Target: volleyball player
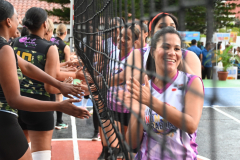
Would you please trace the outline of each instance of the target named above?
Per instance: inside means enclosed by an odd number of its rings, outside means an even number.
[[[127,82],[128,87],[127,88],[130,93],[126,92],[125,103],[129,105],[132,97],[133,106],[132,107],[133,111],[142,116],[140,117],[151,129],[155,133],[156,139],[149,135],[140,123],[140,128],[137,128],[138,119],[134,116],[131,116],[131,126],[129,126],[127,134],[130,134],[130,137],[126,136],[128,141],[132,148],[136,148],[140,140],[142,140],[140,149],[138,153],[134,158],[143,160],[152,159],[156,160],[165,159],[182,159],[193,160],[197,159],[197,151],[196,136],[198,124],[201,117],[204,99],[190,90],[191,89],[203,95],[204,91],[202,79],[195,75],[191,75],[181,71],[178,71],[178,67],[182,59],[181,42],[181,37],[177,31],[171,27],[168,27],[156,32],[152,38],[151,46],[152,48],[152,57],[150,65],[147,66],[147,70],[158,75],[163,77],[166,76],[172,80],[164,86],[164,81],[151,75],[149,81],[147,76],[145,76],[145,87],[143,85],[140,93],[141,84],[133,77],[133,83],[130,81]],[[141,111],[139,108],[139,102],[143,103]],[[140,138],[137,138],[136,134],[140,134]],[[164,149],[162,146],[165,137]],[[184,89],[184,85],[190,88]],[[166,107],[165,114],[164,111],[164,107]],[[182,98],[186,98],[183,102]],[[165,73],[167,69],[167,76]],[[152,104],[151,101],[151,95],[152,97]],[[183,120],[183,115],[184,117],[184,123]]]
[[[62,62],[66,62],[70,60],[70,48],[69,46],[65,44],[63,40],[64,40],[67,34],[67,27],[63,24],[61,24],[57,26],[56,32],[57,36],[52,38],[51,39],[52,42],[57,46],[58,50],[60,63]],[[62,112],[58,112],[58,111],[56,112],[57,116],[56,122],[55,129],[61,129],[68,128],[68,124],[65,124],[62,119]],[[56,101],[62,102],[61,101],[63,100],[63,95],[60,93],[55,95],[56,97]]]
[[[59,89],[66,97],[68,93],[76,96],[81,97],[78,95],[80,90],[69,85],[60,82],[55,79],[47,74],[37,67],[27,62],[14,53],[13,49],[8,45],[7,40],[14,35],[18,25],[19,24],[16,11],[12,5],[7,1],[0,1],[0,86],[0,124],[1,128],[0,133],[0,159],[13,160],[19,159],[20,160],[32,160],[31,152],[28,145],[27,141],[21,128],[18,123],[17,116],[17,109],[25,110],[35,112],[42,112],[58,110],[71,115],[75,116],[79,118],[86,118],[90,115],[87,111],[72,105],[72,102],[79,102],[79,100],[75,100],[71,99],[64,101],[60,103],[53,102],[41,101],[26,97],[21,95],[20,92],[19,80],[22,81],[22,73],[29,77],[43,82],[53,86]],[[21,71],[17,68],[20,67]]]
[[[23,24],[30,30],[31,34],[28,36],[22,37],[16,40],[13,44],[14,52],[19,55],[36,66],[50,75],[55,78],[62,81],[66,78],[70,77],[75,78],[84,78],[82,71],[76,72],[60,72],[60,66],[58,52],[56,47],[51,43],[43,38],[47,30],[47,15],[46,11],[40,8],[32,7],[26,12],[25,17]],[[54,125],[53,112],[31,112],[19,110],[19,123],[24,131],[27,133],[30,138],[31,142],[31,148],[33,159],[41,159],[46,160],[51,158],[51,141]],[[21,95],[22,95],[40,100],[44,100],[49,101],[50,97],[49,93],[54,94],[59,93],[55,88],[47,84],[42,83],[34,80],[24,75],[21,85]]]

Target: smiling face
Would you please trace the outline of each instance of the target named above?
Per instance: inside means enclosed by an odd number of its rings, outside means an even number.
[[[159,41],[158,41],[156,45],[156,49],[153,51],[153,55],[155,62],[156,66],[156,70],[157,74],[162,75],[164,74],[165,67],[165,63],[166,65],[168,73],[168,75],[174,74],[175,75],[177,71],[177,68],[180,62],[182,56],[181,47],[181,41],[177,34],[173,34],[168,33],[164,35],[166,36],[165,37],[161,36]]]
[[[140,32],[138,40],[137,39],[134,43],[134,47],[137,49],[140,48],[145,46],[145,40],[148,36],[148,32],[144,32],[143,28],[142,30],[140,26],[141,25],[136,25],[136,27]],[[143,46],[142,45],[143,43]]]
[[[117,45],[119,50],[123,51],[121,52],[126,52],[126,50],[128,54],[129,53],[133,46],[132,41],[132,33],[131,29],[128,28],[128,29],[123,28],[121,31],[121,32],[118,38],[118,43]],[[126,46],[124,45],[127,45],[127,48],[125,48]],[[121,45],[120,43],[121,40]]]
[[[176,26],[172,18],[168,16],[164,16],[166,17],[161,18],[157,23],[154,29],[154,33],[159,30],[165,27],[171,26],[172,27],[176,29]]]
[[[113,40],[114,40],[118,37],[120,33],[120,29],[122,28],[119,27],[117,28],[112,30],[111,35]],[[112,27],[116,27],[121,25],[114,19],[113,18],[110,22],[110,26]]]

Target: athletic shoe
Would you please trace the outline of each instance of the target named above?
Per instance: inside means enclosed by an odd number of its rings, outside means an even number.
[[[65,122],[61,123],[58,123],[58,121],[55,127],[55,129],[61,130],[59,129],[64,129],[68,128],[68,124],[63,123]]]
[[[122,159],[124,158],[124,156],[123,152],[119,152],[117,155],[117,158]]]
[[[92,115],[93,113],[93,109],[88,112]]]
[[[99,139],[98,135],[99,137],[99,133],[94,133],[93,138],[92,136],[92,141],[98,141]]]

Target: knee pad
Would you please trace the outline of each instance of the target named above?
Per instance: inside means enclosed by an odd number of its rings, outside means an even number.
[[[32,155],[33,160],[51,160],[51,150],[43,150],[45,151],[41,151],[33,152]]]

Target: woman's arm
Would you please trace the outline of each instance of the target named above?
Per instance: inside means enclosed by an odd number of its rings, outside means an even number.
[[[65,61],[67,61],[65,62],[70,61],[70,48],[67,44],[64,49],[65,57]]]
[[[80,86],[75,86],[63,83],[57,80],[51,76],[34,65],[26,61],[19,56],[17,55],[18,60],[18,64],[23,74],[28,77],[44,83],[46,83],[52,86],[56,87],[56,92],[59,93],[61,92],[63,95],[70,98],[68,95],[69,94],[71,94],[75,96],[80,98],[80,96],[78,95],[81,90],[80,91]],[[48,89],[47,92],[49,92]]]
[[[10,106],[15,109],[23,110],[35,112],[39,112],[54,111],[54,110],[59,111],[81,118],[86,118],[90,115],[89,114],[88,112],[81,109],[72,104],[72,102],[79,102],[80,100],[69,99],[69,100],[62,102],[57,102],[41,101],[26,97],[22,96],[21,97],[20,90],[19,81],[18,79],[16,65],[16,61],[13,50],[10,46],[4,46],[0,51],[0,83],[7,101]]]
[[[76,77],[76,73],[74,72],[60,72],[60,67],[58,51],[56,47],[57,46],[51,46],[48,51],[46,61],[45,68],[45,72],[54,78],[58,79],[58,80],[63,81],[66,79],[64,78],[72,77],[74,80]],[[59,92],[56,88],[46,83],[45,84],[45,88],[47,92],[54,94]]]
[[[189,50],[184,60],[182,60],[178,68],[178,69],[182,71],[190,74],[197,75],[198,77],[202,77],[201,74],[201,63],[198,57],[194,52],[190,51]]]
[[[185,113],[181,112],[174,108],[174,106],[171,106],[165,103],[165,104],[161,101],[154,97],[152,97],[152,109],[158,114],[163,117],[168,121],[178,128],[183,129],[187,132],[191,134],[195,132],[198,126],[202,112],[203,105],[204,99],[200,96],[193,93],[189,90],[188,90],[185,97]],[[150,87],[148,83],[147,77],[145,77],[145,86],[142,86],[141,98],[141,102],[146,105],[150,107],[150,100],[151,96]],[[140,86],[139,82],[135,79],[133,79],[133,84],[130,83],[132,82],[127,82],[129,92],[131,92],[134,99],[140,101],[139,96],[140,98]],[[200,79],[199,78],[195,78],[192,83],[190,87],[190,89],[195,91],[201,95],[203,95],[203,85]],[[164,104],[166,107],[166,117],[163,113],[163,110]],[[184,129],[182,121],[184,115],[184,125]]]
[[[109,86],[114,86],[122,83],[130,79],[130,77],[137,77],[139,80],[140,82],[140,69],[142,69],[143,68],[141,64],[142,62],[142,55],[139,49],[135,49],[135,50],[131,52],[127,60],[127,64],[131,66],[126,66],[125,70],[124,70],[118,74],[116,74],[111,77],[111,82],[109,77]],[[134,69],[132,71],[132,69],[134,65]],[[126,71],[126,75],[125,73]]]

